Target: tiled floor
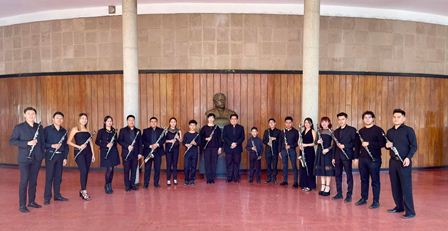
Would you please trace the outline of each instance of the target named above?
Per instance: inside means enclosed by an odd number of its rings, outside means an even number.
[[[215,185],[208,185],[201,179],[193,187],[181,185],[168,187],[164,184],[158,189],[152,188],[129,192],[123,190],[123,172],[116,172],[114,180],[114,194],[106,195],[103,190],[103,172],[95,171],[89,177],[88,189],[93,201],[85,202],[78,197],[79,175],[76,169],[65,170],[63,178],[62,193],[71,200],[67,202],[54,202],[40,209],[32,209],[27,215],[18,212],[18,169],[13,167],[0,167],[0,224],[1,230],[110,230],[244,230],[327,230],[331,231],[342,230],[431,230],[448,230],[448,170],[426,170],[414,171],[414,195],[417,217],[411,220],[402,220],[398,214],[388,214],[386,210],[393,207],[389,180],[387,172],[381,174],[382,189],[379,209],[371,210],[366,206],[356,207],[354,203],[346,204],[342,201],[332,201],[329,197],[323,198],[314,191],[308,193],[293,189],[290,185],[284,188],[278,185],[252,184],[247,183],[247,176],[243,175],[243,181],[239,184],[229,184],[219,179]],[[39,176],[37,203],[42,203],[45,170],[42,169]],[[355,183],[354,202],[359,198],[359,175],[355,173]]]

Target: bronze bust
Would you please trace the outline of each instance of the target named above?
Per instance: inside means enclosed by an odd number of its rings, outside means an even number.
[[[214,108],[211,109],[206,112],[205,115],[206,116],[211,113],[215,114],[215,123],[221,128],[230,123],[229,119],[230,115],[235,113],[235,112],[226,108],[226,98],[225,94],[221,93],[216,93],[213,97]]]

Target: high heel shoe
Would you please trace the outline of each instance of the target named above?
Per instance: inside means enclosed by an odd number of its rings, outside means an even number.
[[[325,192],[325,190],[324,191],[322,194],[324,196],[330,196],[331,192],[330,187],[331,186],[327,185],[325,187],[326,190],[327,186],[329,188],[328,192]]]
[[[91,199],[89,195],[88,195],[86,191],[82,192],[84,191],[80,191],[80,196],[83,200],[90,201]]]
[[[323,196],[324,191],[326,186],[325,184],[321,184],[322,187],[323,185],[324,187],[323,191],[321,186],[321,188],[320,192],[319,190],[319,195]]]

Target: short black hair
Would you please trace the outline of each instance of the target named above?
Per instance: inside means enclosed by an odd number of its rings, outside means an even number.
[[[63,117],[64,117],[64,114],[62,112],[58,111],[54,113],[52,117],[55,118],[55,116],[59,115]]]
[[[254,126],[254,127],[251,128],[251,131],[254,130],[258,131],[258,128]]]
[[[216,115],[213,113],[209,113],[207,116],[207,118],[211,117],[216,118]]]
[[[276,120],[273,118],[269,118],[268,123],[271,121],[275,122],[276,124]]]
[[[133,118],[135,121],[135,116],[131,114],[130,116],[129,114],[126,118],[127,121],[129,118]]]
[[[150,121],[154,119],[157,121],[158,121],[157,117],[153,117],[155,116],[151,117],[150,117],[149,121],[150,119]]]
[[[344,116],[342,117],[348,118],[348,117],[347,113],[343,112],[341,112],[337,114],[337,117]]]
[[[401,115],[406,116],[406,112],[404,110],[397,108],[399,109],[395,109],[393,110],[393,114],[398,113],[403,114]]]
[[[231,114],[229,118],[231,119],[232,117],[236,117],[237,120],[239,118],[237,114],[236,113],[232,113],[234,114]]]
[[[36,114],[37,112],[37,110],[35,108],[31,107],[26,107],[24,110],[24,115],[27,111],[31,111],[30,110],[35,112]]]
[[[368,115],[369,115],[373,118],[375,118],[375,114],[371,111],[366,111],[362,114],[362,118],[363,120],[365,116]]]
[[[287,116],[286,118],[285,116],[285,121],[289,120],[293,121],[293,118],[291,116]]]
[[[193,124],[197,125],[197,121],[193,119],[194,120],[190,120],[189,122],[189,126],[191,124]]]

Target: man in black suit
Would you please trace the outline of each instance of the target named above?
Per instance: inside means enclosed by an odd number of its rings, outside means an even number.
[[[243,150],[242,145],[245,138],[244,127],[238,124],[238,115],[233,113],[230,117],[230,124],[226,125],[223,130],[224,149],[226,156],[227,182],[232,182],[230,181],[239,182],[240,180],[240,174],[239,174],[241,159],[241,154]]]

